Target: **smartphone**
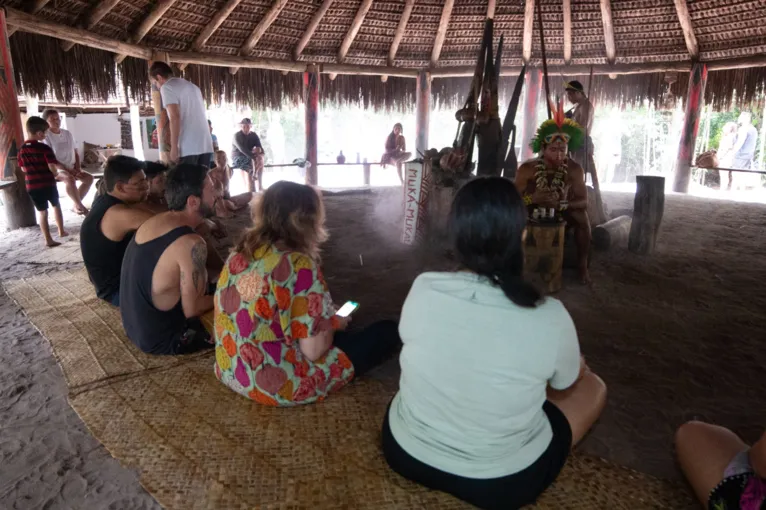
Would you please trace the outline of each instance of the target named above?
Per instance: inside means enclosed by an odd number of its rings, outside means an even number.
[[[341,317],[347,317],[356,310],[359,306],[358,302],[351,301],[347,301],[335,314]]]

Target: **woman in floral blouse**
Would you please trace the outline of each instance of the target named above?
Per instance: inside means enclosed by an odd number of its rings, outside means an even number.
[[[258,200],[254,207],[254,227],[245,233],[227,261],[219,280],[215,298],[216,376],[231,389],[259,403],[274,406],[289,406],[320,401],[349,382],[353,377],[366,371],[388,358],[400,344],[395,321],[379,322],[357,333],[345,333],[349,320],[338,316],[319,264],[319,246],[327,237],[324,227],[324,213],[321,199],[313,187],[282,181],[270,187]]]

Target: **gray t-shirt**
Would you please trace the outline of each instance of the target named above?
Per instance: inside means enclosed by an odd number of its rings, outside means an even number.
[[[757,131],[755,127],[749,124],[739,128],[734,146],[735,156],[734,155],[735,160],[744,160],[748,161],[754,158],[757,142]]]
[[[181,78],[174,77],[163,84],[160,91],[164,107],[175,104],[179,105],[180,115],[179,156],[182,157],[202,154],[213,153],[213,146],[204,103],[200,89],[195,85]]]
[[[580,367],[580,352],[576,331],[570,316],[560,301],[549,297],[535,309],[522,308],[512,303],[499,288],[471,273],[431,273],[423,273],[415,280],[403,307],[399,327],[402,343],[400,388],[391,405],[389,423],[393,436],[403,449],[418,460],[443,471],[465,477],[484,479],[507,476],[527,468],[543,454],[552,439],[552,428],[542,408],[548,383],[555,389],[566,389],[576,381]]]

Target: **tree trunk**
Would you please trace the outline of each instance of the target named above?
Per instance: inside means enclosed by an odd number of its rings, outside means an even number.
[[[317,185],[318,181],[318,170],[317,166],[318,152],[318,119],[319,97],[319,74],[314,66],[313,69],[304,73],[304,91],[305,113],[306,153],[306,159],[310,164],[306,172],[306,184],[311,185]]]
[[[593,244],[596,249],[601,251],[605,251],[619,245],[623,245],[627,242],[630,233],[632,220],[630,216],[620,216],[599,225],[593,229]]]
[[[416,133],[415,146],[416,150],[424,153],[429,149],[428,145],[429,141],[429,120],[431,92],[431,75],[427,72],[423,71],[418,74],[417,81],[416,114]],[[419,157],[415,152],[414,157]]]
[[[694,63],[690,74],[684,121],[675,168],[673,191],[684,193],[688,192],[691,176],[691,168],[694,149],[699,126],[700,116],[704,103],[704,94],[708,71],[706,65],[701,63]]]
[[[645,255],[652,254],[655,250],[657,238],[664,211],[664,200],[665,178],[656,176],[637,176],[637,189],[634,202],[634,211],[632,223],[630,230],[628,245],[629,250],[637,254]]]
[[[14,230],[19,228],[35,226],[36,222],[35,211],[33,207],[32,202],[27,193],[24,185],[17,182],[2,189],[4,206],[6,214],[6,227],[10,230]],[[24,177],[22,176],[20,183],[24,182]]]

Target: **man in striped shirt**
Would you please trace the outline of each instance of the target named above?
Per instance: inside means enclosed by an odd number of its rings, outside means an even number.
[[[26,125],[29,139],[22,146],[18,155],[18,162],[25,175],[26,189],[38,212],[38,221],[47,247],[54,247],[61,244],[51,237],[48,222],[48,203],[53,206],[59,237],[68,235],[64,229],[62,213],[59,202],[59,196],[56,184],[56,175],[58,170],[65,170],[64,166],[58,162],[52,149],[41,141],[45,140],[48,123],[40,117],[32,116],[27,120]]]

